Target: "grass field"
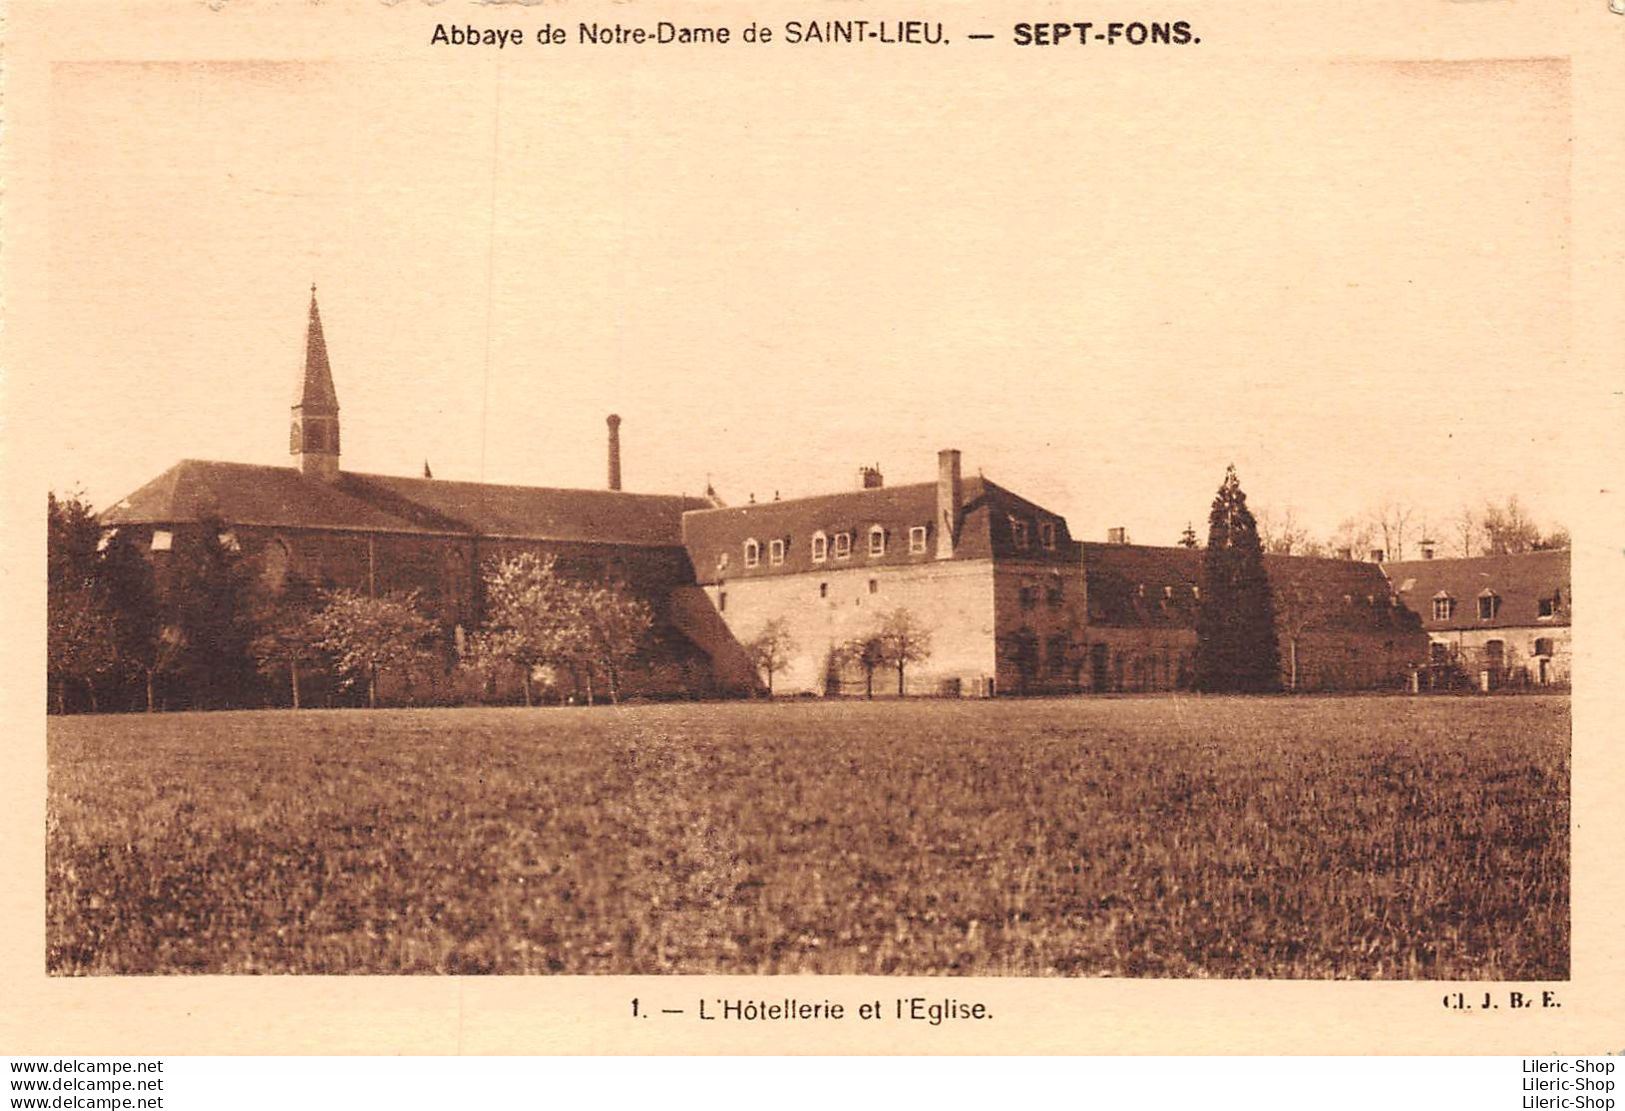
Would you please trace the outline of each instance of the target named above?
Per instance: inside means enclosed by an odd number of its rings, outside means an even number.
[[[51,719],[48,823],[48,966],[53,973],[849,973],[1223,977],[1563,979],[1569,972],[1569,712],[1566,698],[1158,699],[677,705],[593,709],[253,712]]]

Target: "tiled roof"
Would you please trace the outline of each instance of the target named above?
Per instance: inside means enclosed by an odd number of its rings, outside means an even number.
[[[424,514],[426,520],[453,520],[464,530],[485,536],[650,546],[679,546],[683,511],[710,505],[704,498],[640,494],[606,490],[531,487],[371,475],[346,475],[350,488],[367,501],[401,515]]]
[[[678,546],[682,510],[708,504],[701,499],[633,494],[603,490],[563,490],[344,473],[331,485],[287,467],[184,460],[101,514],[104,524],[155,524],[196,522],[212,516],[237,525],[462,535],[651,546]]]
[[[1198,549],[1089,542],[1082,545],[1090,618],[1092,624],[1128,627],[1194,627],[1204,552]],[[1372,629],[1414,624],[1391,606],[1391,592],[1380,567],[1372,563],[1310,557],[1266,555],[1265,563],[1279,619],[1305,629]]]
[[[1394,589],[1410,609],[1419,614],[1425,627],[1429,631],[1570,624],[1571,611],[1569,550],[1550,550],[1518,554],[1455,559],[1416,560],[1386,563],[1383,567]],[[1480,620],[1478,597],[1488,590],[1499,599],[1494,617]],[[1434,618],[1433,599],[1441,594],[1456,601],[1449,618]],[[1557,599],[1554,613],[1547,618],[1540,617],[1542,599]]]
[[[351,495],[344,484],[326,484],[290,467],[184,460],[102,513],[103,524],[173,524],[197,522],[213,516],[231,524],[399,532],[442,532],[459,530],[426,528],[374,507]]]
[[[916,483],[738,506],[695,510],[683,514],[683,538],[700,582],[862,567],[923,564],[936,559],[936,483]],[[955,546],[955,559],[1013,558],[1073,562],[1078,556],[1063,519],[981,477],[963,479],[961,523]],[[869,555],[869,532],[876,524],[886,532],[884,555]],[[1053,552],[1041,547],[1039,521],[1054,523],[1057,541]],[[911,528],[926,527],[925,552],[911,554],[908,546]],[[1012,516],[1027,522],[1027,547],[1017,546],[1008,521]],[[761,546],[758,566],[746,567],[743,546],[752,538]],[[851,534],[851,555],[837,559],[834,537],[842,532]],[[829,542],[824,561],[813,561],[813,536],[821,531]],[[774,539],[786,542],[783,563],[771,562],[770,544]],[[726,568],[718,562],[726,554]]]

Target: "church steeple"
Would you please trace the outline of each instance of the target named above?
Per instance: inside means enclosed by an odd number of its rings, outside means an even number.
[[[339,410],[316,298],[316,286],[312,284],[304,364],[302,371],[300,394],[292,408],[290,451],[302,473],[329,482],[337,480],[339,470]]]

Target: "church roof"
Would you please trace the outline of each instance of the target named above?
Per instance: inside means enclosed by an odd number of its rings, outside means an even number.
[[[725,579],[928,562],[935,558],[937,485],[933,482],[853,490],[810,497],[690,511],[683,515],[683,537],[700,583]],[[1076,562],[1076,547],[1068,536],[1065,520],[977,475],[963,479],[960,533],[955,542],[955,559],[1017,558],[1027,560]],[[1050,521],[1056,525],[1056,549],[1044,550],[1039,541],[1038,521]],[[1011,516],[1027,521],[1028,547],[1018,547],[1006,522]],[[876,524],[886,531],[885,554],[869,555],[868,532]],[[741,549],[748,538],[761,544],[759,565],[753,568],[745,567]],[[830,542],[826,559],[816,563],[812,557],[812,537],[821,531]],[[909,552],[910,528],[927,527],[926,552]],[[850,558],[835,557],[834,537],[843,531],[852,535]],[[783,563],[775,565],[770,562],[769,543],[776,539],[786,541]],[[719,565],[723,554],[729,556],[726,567]]]
[[[1382,565],[1395,590],[1411,609],[1420,614],[1428,630],[1491,628],[1570,624],[1570,553],[1567,549],[1469,558],[1396,561]],[[1481,620],[1476,599],[1487,591],[1500,597],[1493,616]],[[1448,618],[1435,618],[1432,600],[1441,594],[1457,602]],[[1542,600],[1557,599],[1551,616],[1540,617]]]
[[[101,514],[104,524],[182,524],[213,518],[235,525],[444,535],[448,534],[647,546],[677,546],[680,542],[682,510],[709,504],[701,499],[595,490],[569,490],[343,473],[332,484],[305,475],[291,467],[184,460]]]
[[[300,396],[297,404],[309,412],[338,412],[338,404],[315,293],[313,285],[310,301],[305,354]]]

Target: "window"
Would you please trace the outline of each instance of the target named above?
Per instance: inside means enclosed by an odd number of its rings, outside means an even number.
[[[909,554],[921,554],[926,551],[927,539],[927,526],[912,526],[909,532]]]
[[[828,582],[821,582],[819,585],[819,598],[828,598]]]
[[[726,552],[721,552],[718,556],[716,563],[717,572],[723,572],[727,570],[730,565],[730,554]]]
[[[845,559],[850,557],[852,536],[849,532],[840,532],[834,536],[834,554],[836,559]]]
[[[1058,608],[1063,604],[1064,596],[1064,586],[1060,575],[1056,574],[1051,576],[1048,583],[1046,594],[1047,604],[1052,608]]]
[[[1066,634],[1053,634],[1046,643],[1045,661],[1050,678],[1064,678],[1067,660],[1068,640]]]
[[[217,541],[222,549],[233,552],[241,552],[241,546],[235,533],[230,530],[222,530],[217,535]]]
[[[1498,614],[1500,602],[1499,596],[1487,590],[1478,596],[1478,618],[1482,621],[1494,619]]]
[[[769,561],[771,565],[776,566],[782,565],[784,561],[786,544],[783,539],[772,539],[769,544]]]
[[[879,585],[877,579],[870,579],[868,582],[868,592],[872,595],[878,593]]]
[[[1011,516],[1009,520],[1012,539],[1017,548],[1025,549],[1029,546],[1028,525],[1026,520]]]
[[[1039,527],[1040,543],[1044,549],[1053,551],[1056,547],[1056,528],[1053,521],[1041,521]]]
[[[875,525],[870,528],[868,535],[868,551],[870,556],[881,556],[885,554],[886,546],[886,532],[882,526]]]
[[[1037,603],[1040,591],[1037,583],[1027,582],[1020,587],[1019,594],[1019,601],[1022,608],[1033,608]]]
[[[114,527],[102,530],[97,547],[97,552],[102,552],[106,550],[118,534],[118,528]]]
[[[724,591],[718,593],[718,607],[719,611],[725,611],[727,604],[727,593]]]
[[[1544,618],[1555,617],[1561,605],[1560,592],[1554,591],[1553,595],[1539,600],[1539,617]]]
[[[172,549],[173,535],[171,531],[162,529],[153,531],[151,543],[151,551],[168,551]]]
[[[1455,606],[1455,599],[1442,592],[1432,598],[1432,615],[1434,620],[1442,621],[1449,620],[1453,617]]]
[[[745,568],[754,568],[758,566],[760,561],[760,543],[753,538],[745,541],[743,547]]]
[[[1546,656],[1548,657],[1553,655],[1553,638],[1536,638],[1534,642],[1534,649],[1533,654],[1537,656]]]
[[[814,563],[820,563],[826,560],[828,552],[828,539],[824,532],[820,530],[813,535],[811,543],[811,557]]]

